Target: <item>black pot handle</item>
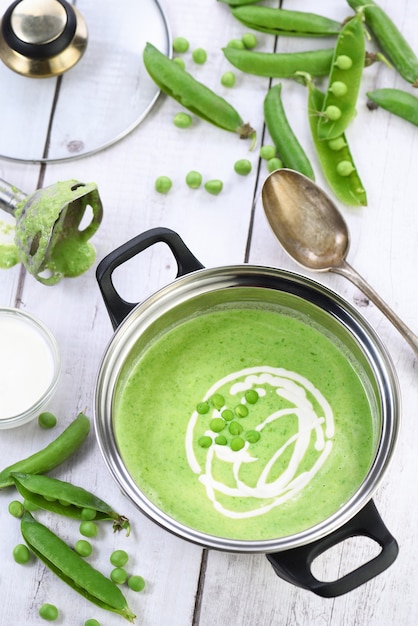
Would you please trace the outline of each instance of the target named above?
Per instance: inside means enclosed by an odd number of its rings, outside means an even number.
[[[150,246],[161,242],[166,243],[171,250],[177,263],[177,277],[178,277],[204,267],[187,247],[177,233],[167,228],[158,227],[147,231],[135,237],[110,253],[99,264],[96,271],[96,276],[101,293],[113,327],[115,330],[137,304],[128,302],[121,298],[114,286],[112,279],[113,271],[119,266]]]
[[[310,544],[276,553],[266,555],[277,575],[287,581],[295,585],[311,591],[320,596],[330,598],[339,596],[349,592],[375,577],[389,567],[395,560],[398,554],[398,544],[384,524],[373,502],[369,501],[361,511],[339,529]],[[334,581],[328,582],[321,581],[314,577],[311,571],[311,565],[313,560],[330,548],[344,540],[356,536],[364,536],[375,540],[382,548],[381,552],[375,557],[351,572]]]

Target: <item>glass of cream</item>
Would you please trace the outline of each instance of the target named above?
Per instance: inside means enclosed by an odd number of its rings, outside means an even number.
[[[35,418],[43,411],[54,394],[60,376],[60,356],[57,343],[53,335],[45,325],[33,316],[16,308],[0,307],[0,429],[6,429],[19,426]]]

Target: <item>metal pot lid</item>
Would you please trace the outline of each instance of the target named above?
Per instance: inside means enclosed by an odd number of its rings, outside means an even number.
[[[148,40],[167,55],[171,55],[171,36],[165,15],[157,0],[126,0],[122,12],[119,5],[111,0],[77,0],[77,7],[64,0],[0,0],[0,83],[2,87],[2,114],[0,118],[0,158],[26,162],[43,162],[64,161],[88,155],[108,147],[124,137],[137,127],[151,109],[159,94],[159,89],[148,75],[142,61],[142,52]]]

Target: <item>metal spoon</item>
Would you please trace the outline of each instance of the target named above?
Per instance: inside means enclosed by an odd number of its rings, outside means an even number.
[[[293,170],[281,169],[270,174],[263,184],[262,199],[265,214],[274,233],[287,253],[297,262],[306,268],[316,271],[330,271],[344,276],[357,286],[382,312],[392,323],[418,355],[418,338],[346,260],[350,242],[348,228],[344,220],[334,203],[318,186],[305,176]]]

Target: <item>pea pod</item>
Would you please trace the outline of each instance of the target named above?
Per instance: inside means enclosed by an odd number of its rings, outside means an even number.
[[[238,69],[249,74],[275,78],[289,78],[293,77],[297,71],[303,71],[308,73],[313,76],[328,76],[331,68],[334,51],[333,48],[324,49],[294,53],[272,53],[253,51],[231,47],[225,47],[223,52],[227,60]]]
[[[12,473],[12,477],[17,489],[22,497],[43,509],[68,517],[82,520],[84,510],[95,511],[94,520],[114,520],[113,526],[115,531],[124,528],[129,535],[129,520],[115,512],[110,505],[84,489],[73,484],[43,475],[35,475],[19,473]]]
[[[102,608],[119,614],[132,623],[136,617],[130,609],[124,596],[117,585],[93,567],[73,550],[60,538],[44,525],[35,520],[29,512],[25,512],[21,521],[21,533],[30,550],[52,571],[72,588],[93,603]]]
[[[47,446],[32,455],[13,464],[8,466],[0,472],[0,489],[14,484],[12,473],[17,472],[35,474],[39,474],[47,472],[56,467],[72,455],[81,445],[87,436],[90,430],[90,420],[81,412],[60,435]]]
[[[167,57],[151,44],[147,42],[143,54],[144,64],[150,76],[162,91],[177,101],[197,116],[225,130],[238,133],[241,138],[254,138],[255,132],[249,124],[245,124],[236,109],[225,100],[193,77],[176,63]]]
[[[368,98],[380,107],[404,119],[417,126],[418,126],[418,98],[411,94],[402,90],[391,88],[382,88],[367,92]]]
[[[348,21],[341,30],[335,47],[332,68],[330,73],[328,87],[321,114],[318,121],[318,135],[320,139],[331,139],[339,136],[345,131],[356,112],[356,106],[365,60],[365,40],[362,14],[358,13],[355,17]]]
[[[255,4],[261,1],[259,0],[217,0],[231,6],[242,6],[250,4]]]
[[[354,163],[347,140],[344,134],[337,138],[325,141],[318,138],[318,132],[317,115],[322,109],[325,98],[325,94],[314,85],[312,80],[308,80],[308,110],[311,133],[321,167],[328,184],[338,199],[350,206],[358,206],[367,205],[367,196]]]
[[[418,87],[418,57],[396,25],[385,11],[377,4],[372,0],[346,0],[352,9],[359,9],[363,12],[366,24],[383,52],[393,65],[401,76],[415,87]]]
[[[247,27],[257,31],[277,35],[307,37],[316,37],[336,35],[341,31],[341,24],[338,22],[326,17],[312,13],[261,6],[241,6],[231,8],[231,12],[234,17]]]
[[[281,95],[281,83],[277,84],[268,90],[264,100],[264,116],[267,128],[271,138],[285,166],[285,167],[296,170],[314,180],[315,176],[311,165],[307,156],[295,135],[288,121],[283,105]]]

